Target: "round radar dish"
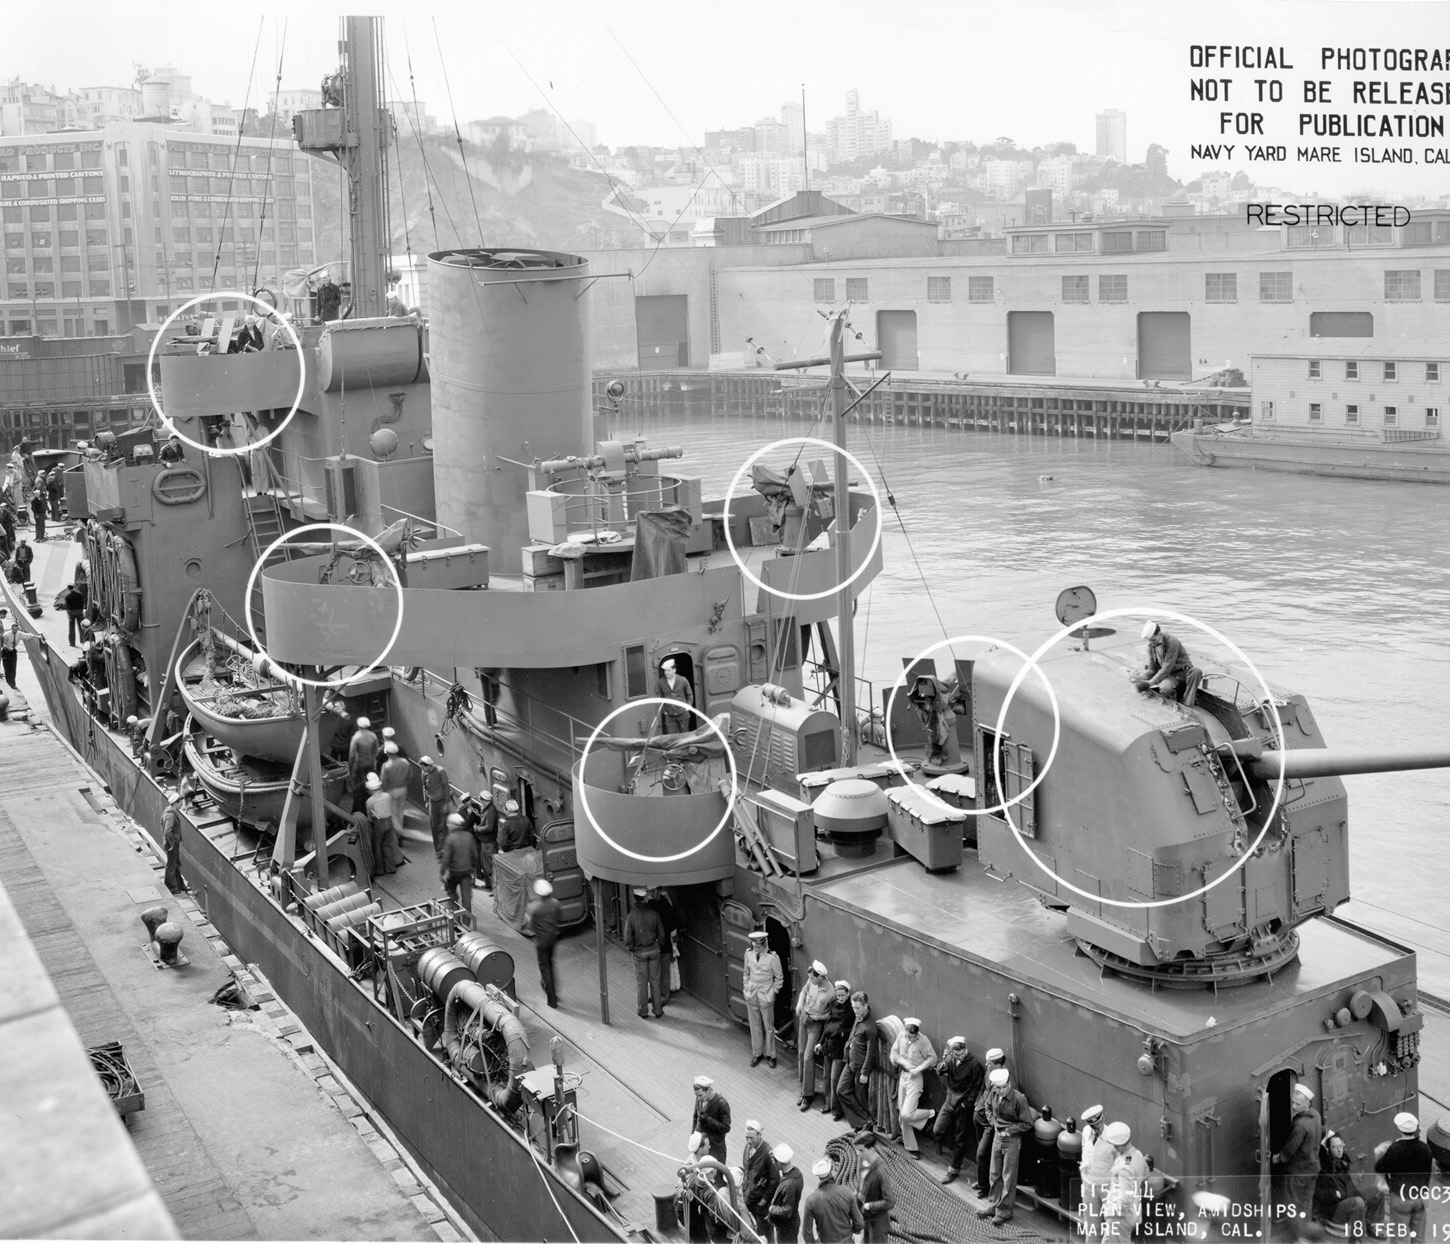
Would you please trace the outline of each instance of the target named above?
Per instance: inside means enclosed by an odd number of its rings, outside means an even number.
[[[1057,598],[1055,608],[1056,617],[1063,626],[1071,626],[1094,615],[1097,609],[1096,596],[1088,586],[1075,586],[1063,590]]]
[[[269,545],[255,563],[248,580],[244,602],[244,618],[257,658],[276,667],[287,681],[325,689],[340,690],[380,668],[395,645],[399,636],[405,607],[405,600],[400,578],[389,557],[376,541],[357,530],[342,524],[320,522],[305,525],[283,533]],[[283,545],[304,533],[323,530],[341,532],[365,545],[389,568],[397,604],[397,616],[388,642],[372,662],[345,677],[336,676],[330,679],[311,679],[285,671],[268,653],[258,638],[252,607],[253,595],[258,576],[270,556]]]
[[[729,740],[719,726],[697,707],[662,697],[647,697],[629,701],[610,712],[592,731],[582,750],[577,764],[579,805],[590,825],[611,848],[630,859],[649,864],[674,863],[689,858],[710,844],[731,820],[736,801],[739,778],[737,766]],[[721,742],[730,773],[729,791],[725,811],[710,833],[693,846],[683,851],[668,855],[653,855],[637,852],[616,842],[603,827],[589,807],[586,768],[592,749],[597,745],[607,726],[616,716],[648,706],[687,708],[689,712],[703,721],[705,727]],[[679,740],[686,736],[669,736]]]
[[[827,598],[850,586],[867,570],[881,543],[883,522],[880,492],[861,461],[849,452],[827,441],[810,437],[798,436],[781,439],[759,448],[743,462],[728,487],[723,508],[725,537],[729,553],[742,574],[759,589],[784,600],[806,602]],[[873,499],[874,531],[869,549],[858,567],[843,582],[813,593],[800,593],[769,586],[752,572],[736,548],[729,520],[730,503],[745,474],[758,459],[782,447],[796,444],[817,446],[833,454],[840,453],[864,479]],[[792,476],[791,488],[794,496],[799,485],[796,476]]]
[[[1285,786],[1284,770],[1285,740],[1283,724],[1271,690],[1259,670],[1239,647],[1216,629],[1196,618],[1173,610],[1138,606],[1107,611],[1099,616],[1100,620],[1127,617],[1177,621],[1203,632],[1230,650],[1247,668],[1263,691],[1263,704],[1272,719],[1279,763],[1272,800],[1258,834],[1232,865],[1212,881],[1182,895],[1156,900],[1119,900],[1086,890],[1066,880],[1034,852],[1011,814],[1010,806],[1004,808],[1003,814],[1019,845],[1037,867],[1064,889],[1092,902],[1121,909],[1149,909],[1191,902],[1237,874],[1263,842],[1281,804]],[[1051,648],[1072,635],[1076,621],[1051,636],[1033,652],[1004,695],[994,730],[1000,737],[1011,705],[1028,672],[1037,672],[1041,677],[1040,660]],[[1001,750],[994,748],[991,756],[994,780],[1002,790]]]
[[[171,325],[190,308],[221,298],[235,298],[253,303],[264,317],[275,315],[275,308],[263,299],[240,291],[232,290],[211,292],[188,301],[167,317],[153,339],[149,350],[146,371],[147,392],[158,418],[167,431],[205,454],[222,457],[243,455],[266,446],[284,430],[297,413],[304,395],[307,379],[306,357],[294,327],[285,316],[278,317],[278,321],[289,337],[298,355],[299,367],[298,385],[293,404],[284,419],[264,437],[239,446],[225,447],[204,444],[185,435],[175,427],[175,421],[162,409],[155,388],[154,376],[157,350]]]

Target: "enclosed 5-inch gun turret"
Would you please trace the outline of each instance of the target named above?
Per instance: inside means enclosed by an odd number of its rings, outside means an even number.
[[[1450,750],[1327,749],[1304,696],[1274,691],[1271,702],[1248,672],[1206,670],[1192,707],[1137,690],[1128,676],[1142,664],[1143,647],[1127,635],[1097,628],[1091,644],[1063,645],[1045,655],[1012,695],[999,734],[998,713],[1023,663],[1004,649],[992,649],[974,664],[973,695],[978,808],[1011,807],[978,817],[979,854],[989,869],[1034,889],[1047,906],[1063,910],[1081,948],[1106,968],[1162,985],[1232,985],[1268,975],[1293,961],[1299,948],[1296,926],[1349,900],[1347,799],[1340,775],[1450,766]],[[1051,681],[1061,713],[1060,740],[1051,768],[1042,773],[1052,747],[1054,712],[1042,679]],[[1015,804],[1039,772],[1043,780]]]

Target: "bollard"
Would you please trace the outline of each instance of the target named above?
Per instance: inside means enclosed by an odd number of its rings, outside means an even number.
[[[176,966],[178,961],[179,945],[185,932],[179,925],[168,921],[156,929],[155,938],[158,955],[162,963],[171,966]]]
[[[146,909],[141,914],[141,918],[146,928],[149,941],[155,941],[158,929],[168,921],[168,909],[164,906],[159,905]]]
[[[677,1227],[675,1204],[676,1189],[671,1186],[655,1188],[652,1193],[655,1205],[656,1230],[662,1233],[673,1233]]]

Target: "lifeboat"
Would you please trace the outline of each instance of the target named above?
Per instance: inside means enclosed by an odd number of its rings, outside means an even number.
[[[183,744],[185,759],[196,779],[227,815],[258,828],[274,828],[280,824],[290,782],[291,764],[281,764],[238,756],[228,747],[199,729],[191,729]],[[332,765],[325,769],[323,783],[326,800],[336,803],[343,793],[347,776],[345,766]],[[298,827],[311,825],[311,800],[304,798],[299,805]]]
[[[306,722],[299,703],[284,684],[264,676],[252,682],[250,663],[243,677],[213,679],[205,677],[205,659],[199,642],[193,641],[182,653],[177,662],[176,681],[181,696],[196,723],[207,734],[239,756],[293,764],[301,742]],[[324,713],[321,744],[325,755],[340,720],[331,713]]]

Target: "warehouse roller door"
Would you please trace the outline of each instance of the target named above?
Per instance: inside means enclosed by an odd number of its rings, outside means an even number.
[[[1008,373],[1023,375],[1055,375],[1055,351],[1054,318],[1051,312],[1008,312]]]
[[[635,297],[638,356],[638,364],[641,371],[670,369],[689,366],[688,321],[688,295],[656,295]]]
[[[1143,379],[1168,379],[1179,380],[1192,378],[1192,359],[1190,339],[1190,315],[1185,312],[1138,313],[1138,378]]]
[[[1312,312],[1310,318],[1310,335],[1314,337],[1374,337],[1373,313],[1364,312]]]
[[[884,310],[877,312],[877,338],[882,355],[881,366],[884,370],[919,370],[919,364],[916,312],[907,310]]]

